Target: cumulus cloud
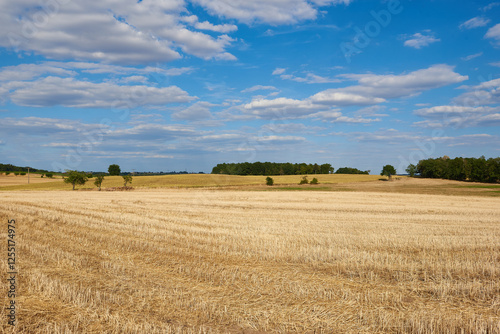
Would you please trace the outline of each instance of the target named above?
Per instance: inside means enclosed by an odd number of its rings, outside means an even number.
[[[358,106],[375,104],[385,102],[385,99],[378,97],[365,96],[363,95],[345,92],[338,89],[329,89],[318,93],[310,97],[310,99],[313,103],[330,105],[337,106],[345,106],[356,105]]]
[[[496,25],[490,28],[487,32],[484,37],[488,39],[493,39],[495,44],[500,45],[500,24],[496,24]]]
[[[169,1],[142,1],[125,3],[113,0],[105,0],[97,2],[80,2],[54,1],[58,6],[40,5],[40,1],[26,0],[14,3],[0,2],[0,27],[4,33],[0,37],[0,45],[10,49],[37,53],[49,58],[65,60],[71,59],[109,63],[130,64],[143,64],[155,62],[168,62],[182,57],[181,51],[205,59],[234,59],[226,50],[233,40],[226,35],[216,37],[189,29],[183,17],[186,10],[184,1],[179,0]],[[226,33],[236,30],[233,25],[213,25],[207,22],[194,22],[191,28]]]
[[[395,75],[357,74],[345,74],[344,77],[358,81],[359,85],[343,88],[338,90],[355,93],[366,96],[372,96],[387,99],[414,95],[424,91],[468,80],[468,76],[463,76],[455,72],[453,66],[441,64],[434,65],[426,69],[417,70],[406,74]]]
[[[73,78],[62,78],[50,76],[36,81],[25,82],[9,83],[11,87],[15,85],[15,89],[10,94],[10,98],[12,102],[22,106],[41,107],[59,106],[85,108],[135,108],[141,106],[162,106],[171,103],[181,103],[191,101],[196,98],[190,96],[187,92],[175,86],[159,88],[140,85],[141,86],[123,86],[112,83],[94,83],[86,81],[80,81]]]
[[[445,115],[453,115],[476,114],[480,114],[489,113],[497,111],[500,111],[500,108],[495,108],[483,106],[479,107],[474,107],[454,105],[445,105],[441,106],[436,106],[429,108],[424,108],[416,110],[415,113],[416,115],[424,117],[441,117]]]
[[[249,88],[245,89],[240,92],[244,93],[253,92],[259,90],[277,90],[277,88],[273,86],[256,85]]]
[[[468,80],[468,76],[462,76],[454,71],[454,67],[446,65],[435,65],[428,68],[415,71],[405,74],[396,75],[356,74],[345,74],[341,77],[357,81],[359,85],[324,90],[302,100],[286,98],[266,99],[262,98],[254,100],[242,106],[243,113],[262,118],[296,118],[310,115],[321,112],[325,114],[315,114],[324,116],[331,112],[333,107],[359,106],[377,105],[390,99],[416,95],[424,91]]]
[[[498,126],[500,123],[500,107],[479,106],[475,107],[471,106],[453,105],[445,105],[441,106],[436,106],[429,108],[424,108],[416,110],[414,113],[419,116],[426,118],[427,120],[414,123],[415,126],[432,128],[455,127],[459,128],[483,126]]]
[[[316,19],[318,12],[317,7],[341,4],[348,5],[352,0],[314,0],[309,2],[305,0],[291,0],[287,1],[277,0],[255,0],[251,1],[243,0],[192,0],[206,9],[213,15],[234,19],[244,23],[250,24],[256,22],[266,23],[274,25],[285,24],[290,24],[305,20]]]
[[[337,83],[341,82],[341,80],[333,78],[323,77],[312,73],[308,73],[303,77],[293,75],[289,74],[285,74],[286,70],[286,69],[281,68],[277,68],[273,71],[272,75],[279,75],[281,79],[285,80],[289,80],[298,82],[302,82],[311,84],[320,83]]]
[[[429,32],[425,33],[427,34],[417,33],[416,33],[408,38],[404,43],[405,46],[410,47],[417,49],[424,47],[436,42],[440,41],[440,39],[436,38]]]
[[[469,61],[475,58],[479,57],[483,55],[483,52],[479,52],[479,53],[474,54],[464,57],[460,58],[465,61]]]
[[[183,120],[196,121],[205,120],[211,118],[212,115],[209,108],[213,106],[213,104],[206,102],[198,102],[176,113],[172,114],[172,118],[178,120]]]
[[[470,19],[459,26],[462,29],[472,29],[474,28],[486,26],[490,21],[490,20],[483,17],[475,17],[471,19]]]
[[[458,105],[471,106],[475,106],[496,104],[500,104],[500,79],[494,79],[474,86],[464,86],[463,88],[467,89],[468,91],[455,98],[453,102]]]

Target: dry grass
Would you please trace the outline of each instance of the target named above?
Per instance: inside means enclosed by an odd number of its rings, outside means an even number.
[[[1,192],[0,220],[15,218],[19,225],[17,233],[20,281],[18,333],[244,333],[500,333],[500,202],[498,198],[378,193],[374,192],[279,192],[184,190],[171,189],[127,192]],[[5,306],[6,282],[2,279],[0,297]],[[6,273],[6,261],[1,260],[1,270]],[[0,240],[6,240],[5,225]],[[1,329],[8,330],[4,319]]]

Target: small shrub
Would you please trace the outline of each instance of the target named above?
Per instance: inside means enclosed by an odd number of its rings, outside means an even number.
[[[269,186],[273,186],[274,182],[273,178],[269,177],[267,177],[266,180],[266,185]]]
[[[10,172],[5,172],[5,174],[6,176],[10,174]]]
[[[46,173],[45,176],[49,178],[53,178],[53,174],[51,173]]]
[[[314,184],[314,185],[318,184],[318,182],[317,178],[313,178],[310,183],[310,184]]]
[[[14,173],[17,177],[19,174],[19,172],[14,172]]]
[[[93,178],[93,174],[92,173],[88,173],[86,176],[88,177],[86,178],[90,178],[88,179]]]
[[[26,172],[20,172],[20,175],[26,175]]]
[[[40,177],[43,178],[44,176],[44,174],[41,174]]]
[[[306,184],[310,183],[309,182],[307,178],[307,176],[304,176],[300,182],[299,185]]]

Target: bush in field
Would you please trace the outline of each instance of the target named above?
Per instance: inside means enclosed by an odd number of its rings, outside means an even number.
[[[313,178],[310,183],[310,184],[314,184],[314,185],[318,184],[318,179],[317,178]]]
[[[273,178],[269,177],[267,177],[266,180],[266,185],[269,186],[273,186],[274,182]]]
[[[20,172],[20,176],[21,174],[22,176],[27,174],[25,173],[27,172]]]
[[[6,176],[10,174],[10,172],[5,172],[5,174]]]
[[[307,178],[307,176],[304,176],[299,183],[299,185],[306,184],[310,183],[309,182]]]
[[[88,179],[85,173],[76,171],[74,170],[67,170],[67,176],[64,180],[65,184],[66,183],[72,184],[73,188],[74,191],[75,189],[75,185],[84,185]]]
[[[92,173],[87,173],[86,177],[87,175],[87,179],[88,177],[89,179],[94,177]]]
[[[19,172],[14,172],[14,173],[17,177],[19,174]]]
[[[53,173],[47,173],[44,175],[48,178],[53,178]]]
[[[127,185],[127,183],[132,183],[132,176],[130,175],[124,175],[122,176],[124,180],[124,187],[128,186]]]
[[[44,174],[41,174],[40,177],[43,178],[44,176]]]

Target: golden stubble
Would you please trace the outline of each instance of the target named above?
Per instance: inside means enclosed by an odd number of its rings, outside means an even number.
[[[264,332],[359,333],[500,333],[500,202],[498,198],[379,193],[375,192],[297,192],[215,191],[191,189],[117,192],[1,192],[0,218],[6,223],[8,218],[18,221],[19,303],[17,332],[30,333],[260,333]],[[1,299],[7,303],[6,282],[2,281]],[[6,333],[11,329],[4,320],[1,329]],[[2,272],[7,272],[6,261],[1,261]],[[7,239],[5,226],[1,240]]]

